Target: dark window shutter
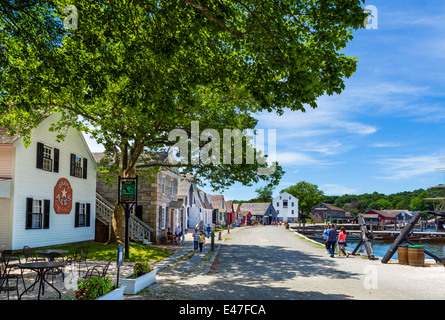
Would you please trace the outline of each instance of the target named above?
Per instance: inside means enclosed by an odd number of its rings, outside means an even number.
[[[88,162],[86,158],[83,158],[83,179],[87,179],[87,168],[88,170],[87,166]]]
[[[39,142],[37,144],[37,160],[36,167],[39,169],[43,169],[43,160],[44,144]]]
[[[59,149],[55,148],[54,149],[54,160],[53,171],[57,173],[59,172]]]
[[[75,176],[76,156],[75,154],[71,154],[70,157],[70,174],[71,176]]]
[[[79,217],[80,205],[77,201],[75,204],[75,227],[79,227]]]
[[[33,202],[33,198],[27,198],[26,201],[26,229],[32,229],[32,214]]]
[[[161,231],[162,225],[162,206],[159,206],[159,228]]]
[[[90,212],[91,214],[90,210],[91,208],[90,203],[87,203],[86,206],[86,219],[85,224],[88,228],[90,225]]]
[[[50,211],[50,200],[44,200],[44,207],[43,224],[43,229],[49,229]]]

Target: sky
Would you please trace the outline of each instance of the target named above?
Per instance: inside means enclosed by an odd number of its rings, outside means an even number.
[[[286,173],[274,191],[274,197],[282,190],[301,181],[305,181],[315,184],[327,195],[359,194],[376,192],[388,194],[425,188],[445,182],[445,174],[435,169],[445,166],[445,0],[368,0],[365,4],[377,7],[377,29],[362,29],[354,33],[354,38],[344,51],[346,55],[359,57],[356,73],[345,82],[345,90],[339,95],[323,96],[318,99],[318,109],[307,109],[305,113],[288,111],[281,116],[271,113],[257,114],[259,128],[276,131],[276,156]],[[249,188],[237,183],[223,193],[226,200],[248,200],[256,197],[255,189],[265,185],[259,183]],[[93,152],[101,148],[92,141],[87,139]],[[204,187],[205,192],[213,193],[211,189]]]

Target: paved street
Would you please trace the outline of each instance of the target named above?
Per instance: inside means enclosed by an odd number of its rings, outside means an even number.
[[[324,253],[324,249],[282,227],[260,226],[237,231],[227,235],[221,246],[220,252],[209,273],[202,275],[202,270],[182,268],[166,268],[158,273],[158,282],[150,287],[145,293],[127,298],[132,300],[147,299],[173,300],[182,299],[213,300],[226,299],[259,300],[340,299],[443,299],[445,295],[445,268],[435,265],[422,268],[402,266],[395,263],[383,264],[379,261],[371,261],[363,257],[339,257],[331,258]],[[205,255],[204,251],[195,255],[201,255]]]

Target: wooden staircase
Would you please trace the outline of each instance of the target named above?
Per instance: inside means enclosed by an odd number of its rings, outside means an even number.
[[[137,217],[132,213],[130,216],[130,224],[129,226],[130,240],[147,245],[152,244],[151,239],[151,233],[155,231],[149,226]],[[98,193],[96,191],[96,218],[100,220],[103,224],[108,225],[108,237],[111,233],[112,223],[112,218],[114,209],[114,205],[113,205]]]

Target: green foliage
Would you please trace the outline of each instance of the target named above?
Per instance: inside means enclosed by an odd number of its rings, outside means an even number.
[[[60,113],[62,117],[50,127],[63,140],[67,127],[74,127],[85,132],[106,148],[105,156],[99,163],[101,173],[111,176],[135,177],[137,167],[154,173],[172,166],[186,173],[194,173],[198,183],[206,180],[215,191],[227,188],[237,181],[248,187],[261,181],[270,186],[277,186],[284,172],[278,163],[272,174],[259,174],[259,169],[268,167],[268,163],[257,158],[251,163],[194,163],[190,152],[187,162],[173,165],[151,161],[153,152],[168,150],[177,143],[168,138],[173,129],[182,130],[191,141],[191,121],[199,121],[200,130],[213,129],[219,133],[222,147],[224,129],[255,129],[257,121],[254,115],[259,112],[305,111],[306,107],[317,108],[317,98],[324,95],[340,94],[345,87],[344,81],[356,71],[358,59],[344,55],[343,50],[352,38],[353,31],[362,27],[366,16],[361,6],[364,0],[289,0],[197,1],[193,0],[163,1],[28,0],[0,2],[0,125],[23,137],[26,144],[30,143],[29,135],[42,119],[53,113]],[[76,6],[78,14],[78,29],[65,29],[63,22],[67,15],[63,10],[67,5]],[[122,212],[116,211],[114,233],[123,233]],[[197,139],[201,151],[208,141]],[[246,159],[246,147],[241,150],[242,159]],[[236,153],[231,142],[232,155]]]
[[[371,194],[367,193],[359,195],[326,196],[324,196],[324,202],[333,204],[336,206],[341,207],[348,211],[352,211],[354,209],[362,213],[370,209],[378,210],[381,209],[393,209],[417,211],[421,211],[434,210],[435,203],[432,201],[423,200],[427,198],[443,197],[443,191],[432,188],[426,189],[428,190],[421,189],[396,193],[387,195],[376,192]]]
[[[137,262],[133,267],[133,273],[127,278],[131,278],[134,279],[152,271],[154,268],[150,266],[147,262]]]
[[[113,280],[109,277],[104,278],[96,276],[90,278],[78,280],[78,289],[75,293],[76,300],[94,300],[103,295],[113,290],[114,289],[112,281]]]
[[[257,194],[257,198],[253,200],[256,202],[272,202],[273,198],[273,190],[274,188],[269,186],[265,186],[257,189],[255,191]]]
[[[287,192],[295,197],[299,200],[298,203],[299,210],[304,213],[308,214],[311,212],[311,208],[323,201],[324,197],[323,191],[319,190],[317,185],[305,181],[301,181],[295,185],[282,190],[281,192]]]

